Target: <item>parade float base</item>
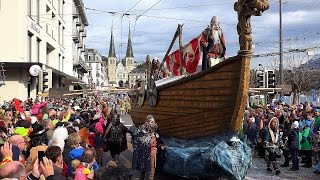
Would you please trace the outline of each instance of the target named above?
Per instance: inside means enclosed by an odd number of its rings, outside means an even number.
[[[251,167],[252,158],[251,153],[251,149],[247,145],[247,144],[241,141],[235,142],[230,141],[231,135],[220,135],[218,136],[213,136],[199,139],[189,140],[163,137],[163,140],[167,147],[164,156],[163,171],[172,174],[183,177],[195,179],[217,179],[221,177],[229,179],[243,179],[245,176],[249,167]]]

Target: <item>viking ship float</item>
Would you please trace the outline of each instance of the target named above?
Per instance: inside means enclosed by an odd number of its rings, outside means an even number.
[[[147,86],[142,85],[139,89],[135,90],[132,100],[132,108],[130,114],[133,121],[136,126],[143,124],[147,115],[152,114],[156,119],[161,135],[183,139],[203,137],[221,133],[226,131],[239,132],[241,128],[243,116],[248,96],[250,72],[250,61],[253,55],[252,44],[252,39],[251,16],[261,16],[263,12],[269,8],[269,4],[268,0],[240,0],[234,4],[234,10],[237,11],[238,17],[237,31],[239,36],[240,49],[237,55],[229,58],[205,70],[192,74],[184,75],[158,81],[152,76],[150,59],[147,56],[148,72]],[[174,39],[181,34],[181,26],[179,26]],[[165,56],[167,56],[172,46],[172,43]]]

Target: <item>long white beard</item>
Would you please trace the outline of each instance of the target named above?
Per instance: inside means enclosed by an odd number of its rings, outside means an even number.
[[[212,37],[214,46],[216,44],[220,44],[220,31],[218,30],[214,30],[213,28],[212,33]]]

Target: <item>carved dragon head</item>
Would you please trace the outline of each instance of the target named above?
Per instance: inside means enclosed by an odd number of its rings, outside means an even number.
[[[246,17],[247,16],[261,16],[263,12],[269,9],[269,0],[237,0],[239,1],[234,4],[234,9],[239,13],[244,13]]]
[[[263,12],[267,10],[268,8],[269,10],[269,0],[251,0],[251,3],[250,1],[249,6],[253,13],[251,14],[257,16],[261,16]]]

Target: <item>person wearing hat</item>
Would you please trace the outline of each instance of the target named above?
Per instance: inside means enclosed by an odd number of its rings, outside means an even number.
[[[224,37],[224,35],[221,28],[220,27],[220,23],[218,17],[214,16],[213,16],[210,23],[210,26],[203,31],[200,41],[200,43],[203,49],[204,53],[204,55],[202,61],[202,70],[204,70],[210,67],[211,67],[225,59],[226,51],[226,45]]]
[[[164,146],[160,145],[160,141],[158,132],[158,128],[157,124],[153,115],[148,115],[146,118],[145,123],[137,129],[132,129],[133,145],[134,149],[133,150],[132,165],[132,169],[135,171],[134,176],[139,179],[139,178],[153,180],[155,172],[156,159],[157,153],[157,146],[164,150]]]
[[[300,170],[299,169],[299,161],[298,157],[299,147],[299,123],[298,121],[294,121],[292,124],[292,129],[289,134],[288,139],[288,145],[292,161],[292,168],[289,170],[294,171]]]
[[[42,125],[37,122],[36,121],[33,125],[32,123],[32,132],[30,134],[30,145],[29,149],[30,149],[39,145],[47,145],[48,143],[47,133],[46,135],[47,128],[46,130]]]
[[[303,130],[301,134],[302,134],[302,140],[300,141],[301,145],[301,150],[305,158],[305,164],[301,167],[305,167],[308,168],[312,167],[312,152],[311,131],[310,126],[311,128],[311,121],[309,120],[304,120],[303,123]]]
[[[273,169],[278,176],[281,172],[278,167],[277,162],[276,160],[277,156],[281,155],[281,151],[279,147],[280,139],[279,126],[279,122],[277,117],[274,117],[270,119],[270,120],[267,127],[264,129],[263,138],[264,144],[266,151],[266,157],[265,157],[267,164],[267,169],[268,171],[272,171],[271,167],[272,165]]]
[[[113,160],[117,163],[119,162],[119,157],[121,152],[125,151],[127,149],[127,145],[126,134],[128,131],[128,130],[120,121],[120,116],[119,114],[115,114],[113,117],[112,121],[109,125],[106,131],[107,145],[108,149],[109,149]]]

